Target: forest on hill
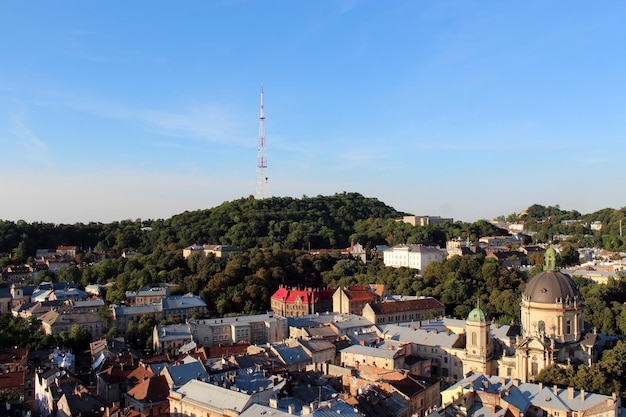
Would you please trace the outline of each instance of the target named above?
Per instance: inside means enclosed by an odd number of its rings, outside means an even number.
[[[429,265],[419,276],[411,269],[385,267],[380,259],[375,258],[368,264],[331,255],[312,256],[308,248],[346,248],[353,242],[361,243],[369,253],[378,245],[393,245],[401,243],[434,243],[444,247],[447,239],[461,237],[476,243],[481,236],[504,235],[505,231],[484,220],[471,223],[458,222],[418,227],[398,221],[404,214],[373,198],[368,198],[356,193],[342,193],[331,196],[304,197],[300,199],[277,197],[259,200],[250,197],[227,202],[210,209],[185,212],[167,219],[151,220],[127,220],[105,224],[95,223],[70,225],[0,221],[0,267],[33,262],[36,249],[72,245],[83,248],[74,265],[61,271],[55,276],[48,272],[41,273],[38,280],[51,279],[76,282],[80,285],[113,283],[105,296],[110,303],[122,303],[126,291],[166,282],[178,285],[174,292],[199,294],[207,303],[211,316],[259,312],[269,308],[269,298],[279,285],[298,287],[330,287],[358,283],[385,283],[393,294],[434,296],[446,304],[448,314],[463,318],[479,298],[484,309],[496,320],[506,323],[518,320],[517,304],[528,276],[516,270],[503,269],[496,261],[482,256],[453,258]],[[614,226],[625,211],[607,209],[588,215],[553,207],[533,205],[520,214],[508,215],[508,221],[525,221],[529,229],[537,232],[527,241],[542,242],[539,238],[567,229],[572,237],[562,243],[568,250],[581,245],[585,239],[620,248],[623,244]],[[626,322],[622,322],[623,309],[608,294],[589,290],[600,302],[588,302],[590,326],[603,327],[613,332],[626,332]],[[229,244],[239,246],[244,252],[225,261],[211,257],[183,259],[181,249],[194,243]],[[605,228],[593,232],[588,228],[591,221],[602,221]],[[96,252],[106,253],[106,260],[95,264],[91,262]],[[138,255],[130,259],[120,256],[124,251],[137,251]],[[564,225],[560,220],[584,220]]]

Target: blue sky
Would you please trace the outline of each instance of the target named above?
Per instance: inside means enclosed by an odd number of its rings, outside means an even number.
[[[439,215],[469,221],[518,212],[535,203],[588,212],[624,206],[626,140],[626,3],[619,1],[274,1],[1,1],[0,5],[0,219],[66,223],[166,217],[188,210],[211,208],[223,202],[255,194],[259,117],[259,91],[264,85],[269,184],[266,193],[275,196],[329,195],[346,190],[377,198],[399,210],[419,215]]]

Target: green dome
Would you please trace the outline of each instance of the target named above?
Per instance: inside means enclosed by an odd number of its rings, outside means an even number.
[[[486,323],[487,322],[485,313],[478,307],[477,307],[470,311],[470,312],[468,316],[467,321]]]

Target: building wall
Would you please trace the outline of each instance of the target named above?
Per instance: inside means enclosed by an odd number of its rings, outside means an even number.
[[[387,249],[383,253],[383,261],[386,266],[395,267],[406,267],[422,271],[431,262],[436,261],[440,261],[444,258],[445,252],[441,250],[437,252],[432,251],[431,248],[427,249],[422,253],[422,249],[412,249],[407,246],[399,246]]]
[[[431,317],[434,313],[435,317],[441,316],[445,316],[445,308],[441,308],[428,310],[427,309],[421,310],[411,310],[399,312],[377,314],[369,304],[363,308],[362,313],[363,317],[375,324],[383,324],[402,323],[416,321]]]
[[[556,342],[565,343],[576,342],[580,340],[584,326],[583,321],[582,306],[572,307],[564,307],[560,302],[553,305],[548,305],[540,303],[535,303],[522,300],[521,314],[522,327],[526,335],[539,335],[544,334],[550,336],[554,336]]]
[[[352,352],[341,351],[341,361],[344,366],[358,367],[360,365],[368,365],[384,369],[394,370],[395,369],[401,369],[404,362],[404,355],[399,354],[394,358],[387,358]]]
[[[187,320],[195,342],[201,346],[213,346],[221,344],[225,344],[248,343],[253,344],[276,343],[287,338],[289,333],[287,323],[287,319],[279,315],[273,316],[267,320],[262,316],[255,319],[256,316],[247,316],[235,318],[223,319],[225,318],[211,319]]]

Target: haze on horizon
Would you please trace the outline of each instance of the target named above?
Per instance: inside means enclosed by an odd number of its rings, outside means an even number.
[[[318,2],[269,1],[155,2],[7,1],[0,3],[0,119],[0,219],[62,223],[167,218],[184,211],[211,208],[223,202],[254,195],[259,124],[259,91],[264,85],[269,185],[270,195],[296,197],[355,192],[378,199],[400,211],[472,221],[520,212],[534,203],[587,213],[626,206],[620,187],[624,182],[626,69],[625,40],[626,3],[616,1],[436,2],[351,0]]]

